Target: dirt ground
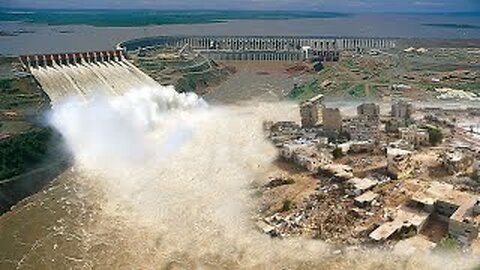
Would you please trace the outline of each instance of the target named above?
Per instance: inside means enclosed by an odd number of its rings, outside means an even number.
[[[208,88],[204,97],[209,103],[233,103],[242,102],[250,100],[271,101],[277,101],[283,99],[291,90],[295,84],[301,84],[313,79],[313,74],[302,72],[288,72],[288,69],[296,64],[292,62],[253,62],[231,61],[224,61],[219,64],[226,66],[231,70],[235,71],[224,82],[219,85]]]

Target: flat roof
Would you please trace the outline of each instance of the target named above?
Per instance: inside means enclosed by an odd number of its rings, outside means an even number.
[[[429,213],[417,211],[413,209],[404,206],[397,211],[397,214],[394,220],[383,224],[372,232],[370,233],[369,237],[374,240],[379,241],[385,240],[387,239],[403,227],[407,227],[412,226],[418,227],[428,219]]]
[[[370,202],[377,198],[379,196],[378,194],[371,191],[367,191],[359,196],[357,196],[354,200],[360,203]]]
[[[367,190],[374,187],[374,186],[378,185],[379,182],[377,180],[369,178],[361,178],[355,177],[351,179],[347,182],[353,185],[355,189],[362,190]]]

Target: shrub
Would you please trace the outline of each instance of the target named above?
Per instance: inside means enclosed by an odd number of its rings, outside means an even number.
[[[435,146],[436,145],[442,142],[443,138],[443,134],[441,130],[437,128],[433,127],[427,127],[427,128],[429,135],[429,140],[430,144]]]
[[[333,150],[332,154],[334,158],[334,159],[338,159],[344,156],[343,150],[341,148],[337,147]]]
[[[283,203],[281,211],[283,212],[291,210],[293,206],[293,201],[289,199],[285,199],[283,202]]]

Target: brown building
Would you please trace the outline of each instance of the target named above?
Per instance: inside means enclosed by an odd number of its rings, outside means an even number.
[[[371,120],[379,120],[380,114],[380,106],[374,103],[365,103],[360,105],[357,108],[357,115],[368,119]]]
[[[342,117],[339,109],[337,108],[323,108],[322,111],[322,119],[324,128],[334,130],[339,132],[342,128]]]
[[[391,109],[391,116],[395,118],[405,119],[406,120],[410,119],[413,109],[412,104],[407,102],[403,100],[400,100],[393,103]]]
[[[321,103],[323,100],[323,95],[318,95],[306,101],[305,101],[300,104],[300,109],[301,123],[303,128],[308,128],[315,127],[318,121],[318,108]]]
[[[350,139],[354,141],[376,141],[379,136],[379,122],[377,121],[371,120],[365,117],[356,116],[358,117],[349,118],[344,120],[342,129],[350,135]]]
[[[429,132],[425,129],[418,128],[417,126],[413,125],[412,126],[406,127],[401,127],[398,129],[400,137],[400,139],[404,140],[417,147],[421,145],[428,145],[429,143]]]

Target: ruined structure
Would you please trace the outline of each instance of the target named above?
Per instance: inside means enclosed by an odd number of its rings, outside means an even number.
[[[467,175],[474,171],[474,158],[473,153],[467,150],[452,150],[443,152],[439,156],[439,161],[442,166],[447,170],[447,172],[453,175]]]
[[[394,118],[404,119],[406,120],[410,119],[413,109],[412,104],[407,102],[403,100],[398,100],[392,104],[391,111],[391,116]]]
[[[285,144],[280,150],[280,155],[284,158],[292,161],[299,166],[305,168],[311,172],[315,172],[316,173],[319,169],[321,167],[332,163],[333,157],[327,150],[317,147],[317,145],[311,144],[306,145],[302,144]]]
[[[365,103],[357,106],[357,116],[355,117],[344,119],[342,129],[350,135],[350,139],[354,141],[377,141],[379,134],[380,114],[380,110],[379,105],[372,103]]]
[[[362,117],[355,117],[351,118],[343,119],[343,125],[342,129],[350,135],[350,139],[356,141],[367,141],[371,140],[374,141],[378,138],[379,134],[379,129],[378,122],[369,120],[368,118]]]
[[[428,145],[429,143],[429,132],[425,129],[418,128],[415,124],[411,126],[407,127],[401,127],[398,129],[399,133],[400,139],[408,142],[416,147],[423,145]]]
[[[300,104],[300,112],[302,127],[307,128],[313,127],[317,125],[318,119],[318,112],[319,106],[323,100],[323,95],[318,95],[306,101],[305,101]]]
[[[387,148],[387,170],[389,174],[395,178],[400,179],[404,178],[408,176],[412,173],[413,169],[413,165],[411,159],[412,152],[400,149],[392,148]]]
[[[342,117],[339,109],[337,108],[322,108],[322,122],[325,129],[329,129],[337,131],[340,131],[342,127]]]
[[[194,36],[188,37],[161,36],[133,40],[122,43],[118,46],[130,50],[159,46],[181,48],[187,45],[192,49],[213,59],[220,60],[263,61],[300,61],[306,59],[315,59],[321,61],[337,61],[341,51],[360,51],[372,49],[384,49],[395,48],[397,42],[393,39],[361,38],[338,38],[304,37],[270,37],[248,36]]]
[[[416,194],[397,212],[394,220],[390,222],[385,223],[370,234],[371,238],[378,241],[386,240],[395,237],[403,238],[402,233],[419,233],[428,219],[433,218],[442,225],[447,227],[448,236],[463,245],[467,245],[478,236],[480,207],[479,198],[471,194],[454,190],[452,185],[436,182],[432,182],[429,188]]]
[[[366,103],[359,105],[357,108],[357,114],[358,116],[368,120],[374,121],[378,121],[380,117],[380,108],[378,104],[372,103]]]

